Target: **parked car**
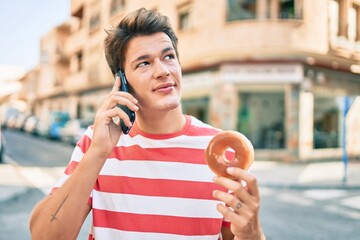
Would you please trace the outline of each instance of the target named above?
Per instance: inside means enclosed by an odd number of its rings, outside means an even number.
[[[28,133],[33,134],[35,135],[36,133],[36,129],[38,122],[38,118],[36,116],[32,115],[33,116],[29,116],[26,120],[24,126],[24,131]]]
[[[17,115],[14,127],[16,129],[22,131],[24,130],[24,126],[26,121],[29,116],[30,115],[22,113]]]
[[[19,115],[15,114],[12,114],[14,115],[10,115],[6,120],[6,127],[11,129],[15,128],[17,117]]]
[[[70,119],[70,117],[69,113],[65,112],[55,111],[57,112],[52,112],[50,117],[50,121],[49,138],[52,139],[60,139],[60,129],[63,128]]]
[[[50,125],[50,121],[46,118],[42,117],[40,119],[39,117],[35,130],[35,134],[42,137],[46,137],[47,138],[49,134]]]
[[[79,139],[83,136],[88,126],[92,124],[94,120],[88,119],[73,119],[68,122],[61,130],[60,128],[60,139],[65,142],[75,145]]]
[[[37,124],[36,127],[36,134],[40,136],[45,137],[52,139],[60,139],[60,129],[64,127],[67,122],[69,121],[70,117],[69,113],[61,111],[53,111],[47,116],[39,119]]]
[[[1,124],[0,126],[0,163],[3,162],[4,158],[4,146],[5,146],[3,134]]]

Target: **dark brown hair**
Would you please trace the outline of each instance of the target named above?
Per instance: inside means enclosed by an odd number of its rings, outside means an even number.
[[[123,64],[125,60],[125,54],[128,42],[133,38],[137,36],[146,35],[150,35],[159,32],[163,32],[168,35],[171,40],[177,56],[178,58],[178,52],[177,48],[178,40],[176,35],[172,28],[168,17],[161,14],[155,11],[151,10],[146,10],[145,8],[141,8],[131,13],[130,13],[122,19],[115,29],[109,30],[106,31],[108,35],[104,41],[105,51],[105,56],[108,64],[113,74],[115,74],[118,70],[123,69]]]

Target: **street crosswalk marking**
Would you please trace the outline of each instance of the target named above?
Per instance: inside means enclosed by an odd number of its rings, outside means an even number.
[[[62,174],[64,170],[64,167],[31,167],[21,166],[16,163],[12,158],[6,155],[5,161],[9,163],[5,165],[4,170],[5,168],[9,172],[11,168],[11,174],[18,176],[14,178],[8,178],[11,179],[16,179],[17,183],[15,184],[20,184],[24,186],[31,187],[35,187],[41,191],[44,195],[48,195],[51,189],[59,179]]]
[[[51,189],[55,184],[55,183],[59,180],[48,173],[47,174],[46,168],[32,167],[21,167],[19,170],[20,174],[30,183],[35,187],[37,188],[46,195],[50,194]]]
[[[360,220],[360,212],[354,211],[349,209],[345,209],[335,205],[326,205],[328,206],[324,206],[325,211],[337,214],[338,215],[349,218],[357,220]]]
[[[344,199],[341,201],[341,205],[355,209],[360,210],[360,196],[354,196],[356,197],[352,197]]]
[[[310,189],[312,190],[307,190],[302,194],[307,197],[316,200],[327,200],[342,197],[346,195],[348,193],[344,190],[338,189]]]
[[[299,205],[304,206],[310,206],[314,204],[313,200],[305,198],[288,193],[283,193],[279,195],[278,196],[278,200],[279,200],[283,202]]]

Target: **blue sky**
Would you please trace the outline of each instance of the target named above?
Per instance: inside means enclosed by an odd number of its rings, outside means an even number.
[[[14,66],[22,69],[29,70],[38,64],[40,52],[40,38],[52,28],[62,23],[69,18],[70,12],[70,0],[0,0],[0,66]]]

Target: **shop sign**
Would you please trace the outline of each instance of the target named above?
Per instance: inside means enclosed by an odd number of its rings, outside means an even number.
[[[304,79],[303,72],[303,66],[300,64],[239,64],[235,65],[225,65],[221,67],[220,72],[221,79],[226,82],[241,83],[299,83]]]
[[[197,90],[202,89],[211,89],[213,86],[217,77],[216,73],[211,71],[207,71],[203,72],[190,74],[184,74],[182,78],[182,88],[184,92]]]

